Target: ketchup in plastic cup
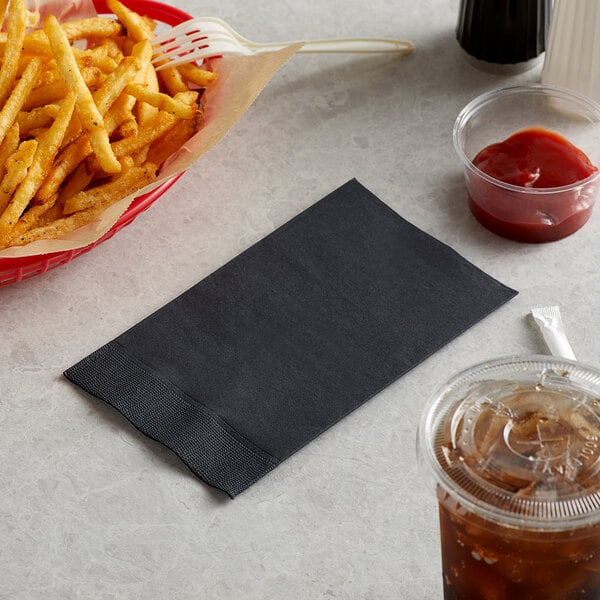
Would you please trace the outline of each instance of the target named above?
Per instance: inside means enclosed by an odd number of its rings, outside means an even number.
[[[470,210],[478,221],[493,233],[516,241],[534,243],[554,241],[571,235],[586,223],[591,215],[600,185],[600,173],[597,168],[600,163],[600,105],[576,92],[541,84],[500,89],[480,96],[467,105],[458,116],[454,128],[454,145],[463,164]]]
[[[437,393],[424,412],[419,429],[419,455],[436,488],[439,506],[444,600],[598,600],[600,596],[600,370],[569,360],[542,356],[501,358],[477,365],[455,376]]]

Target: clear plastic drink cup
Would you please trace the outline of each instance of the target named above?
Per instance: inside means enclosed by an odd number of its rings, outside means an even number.
[[[600,600],[600,370],[570,360],[539,356],[502,358],[477,365],[457,375],[442,388],[425,410],[419,429],[419,455],[435,485],[439,506],[444,600]]]

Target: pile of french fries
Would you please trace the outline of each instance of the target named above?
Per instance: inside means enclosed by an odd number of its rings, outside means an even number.
[[[156,25],[154,21],[129,9],[118,0],[108,0],[107,4],[114,17],[98,17],[61,23],[51,14],[40,22],[40,14],[26,9],[25,0],[0,0],[0,24],[4,25],[0,41],[0,248],[23,245],[36,240],[58,238],[97,219],[108,206],[140,189],[155,179],[160,165],[198,131],[203,120],[202,91],[216,80],[217,75],[194,64],[164,68],[157,72],[152,62],[153,50],[151,43]]]

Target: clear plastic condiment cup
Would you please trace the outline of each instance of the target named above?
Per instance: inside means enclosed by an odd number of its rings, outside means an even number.
[[[420,460],[437,495],[439,507],[444,596],[445,600],[599,600],[600,590],[600,370],[570,360],[541,356],[501,358],[476,365],[453,377],[433,398],[424,412],[418,434],[418,447]]]
[[[538,128],[557,133],[584,153],[595,167],[600,167],[600,104],[574,91],[546,84],[529,84],[498,89],[482,94],[467,104],[459,114],[453,128],[454,146],[463,167],[469,204],[472,213],[483,226],[500,236],[522,242],[534,243],[554,241],[569,236],[583,226],[590,218],[600,187],[600,170],[584,179],[565,186],[546,188],[526,187],[503,182],[487,174],[472,163],[479,151],[490,145],[504,140],[519,131],[530,128]]]

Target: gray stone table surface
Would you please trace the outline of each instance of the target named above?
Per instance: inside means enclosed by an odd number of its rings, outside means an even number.
[[[219,15],[252,40],[263,41],[349,36],[397,37],[414,41],[415,54],[401,61],[385,56],[297,55],[281,69],[236,126],[159,201],[109,241],[67,265],[21,283],[0,288],[0,486],[0,600],[138,599],[175,600],[339,599],[348,600],[434,600],[442,597],[436,506],[429,484],[420,472],[415,457],[415,433],[424,403],[446,378],[473,363],[503,354],[544,352],[546,347],[526,316],[535,304],[559,304],[575,353],[585,362],[596,363],[600,352],[600,242],[600,213],[571,238],[548,245],[521,245],[491,235],[469,214],[460,167],[452,146],[451,128],[458,111],[477,94],[509,84],[540,80],[540,66],[516,77],[482,73],[466,63],[453,36],[459,0],[262,0],[174,0],[170,3],[194,15]],[[114,410],[80,392],[61,376],[63,370],[145,317],[353,176],[411,222],[446,243],[487,272],[520,291],[520,295],[396,382],[232,501],[198,481],[171,452],[137,432]]]

